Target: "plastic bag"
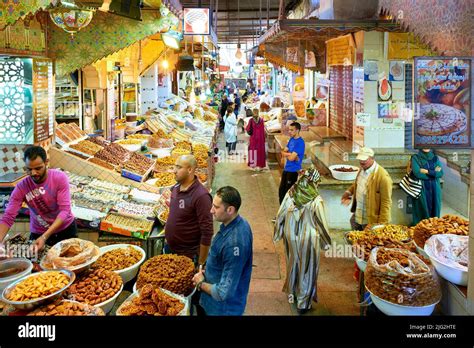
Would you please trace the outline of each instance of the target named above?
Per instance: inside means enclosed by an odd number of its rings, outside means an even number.
[[[319,196],[318,185],[320,181],[320,175],[317,169],[313,165],[310,169],[306,170],[302,176],[298,180],[290,190],[289,193],[293,200],[296,207],[300,207],[313,200],[318,196]]]
[[[425,306],[434,304],[440,301],[441,297],[441,290],[438,277],[434,269],[429,261],[421,256],[409,251],[402,249],[383,248],[378,247],[373,249],[370,255],[365,273],[365,283],[367,288],[371,293],[380,298],[398,305],[411,306]]]
[[[426,241],[425,248],[426,252],[437,261],[448,266],[467,272],[468,271],[469,257],[468,247],[469,241],[469,236],[462,236],[450,234],[444,234],[440,235],[435,235],[431,237]]]
[[[99,257],[100,251],[99,247],[92,242],[76,238],[71,238],[57,243],[49,250],[41,264],[44,267],[48,269],[65,269],[74,270],[79,268],[93,260],[95,260]]]

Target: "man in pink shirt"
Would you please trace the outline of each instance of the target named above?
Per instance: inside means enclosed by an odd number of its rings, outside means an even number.
[[[24,160],[28,176],[17,184],[12,194],[8,205],[3,216],[0,220],[0,243],[2,242],[12,225],[24,201],[28,205],[30,212],[30,239],[36,240],[34,245],[37,250],[42,250],[45,244],[53,245],[62,240],[77,237],[77,228],[74,217],[71,211],[71,207],[68,176],[61,171],[47,168],[48,162],[46,151],[42,147],[32,146],[25,149]]]

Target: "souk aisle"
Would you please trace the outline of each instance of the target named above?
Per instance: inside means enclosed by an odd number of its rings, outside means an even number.
[[[297,315],[296,307],[288,303],[287,295],[282,291],[285,280],[286,266],[283,242],[273,243],[273,225],[272,220],[276,215],[279,207],[278,200],[278,188],[280,180],[280,174],[276,163],[269,162],[269,170],[258,172],[250,170],[243,155],[247,153],[248,136],[244,134],[238,134],[237,155],[232,159],[224,155],[225,141],[221,133],[218,140],[218,145],[220,152],[219,161],[216,165],[216,173],[213,185],[213,192],[223,186],[231,185],[240,191],[242,199],[242,206],[239,213],[250,223],[253,234],[253,265],[251,283],[245,315]],[[357,302],[357,283],[353,277],[354,263],[353,259],[336,258],[325,258],[322,252],[318,283],[318,291],[319,303],[313,303],[312,309],[304,315],[359,315],[360,311]],[[338,243],[342,243],[342,231],[330,231],[331,237]],[[216,232],[219,224],[215,224]]]

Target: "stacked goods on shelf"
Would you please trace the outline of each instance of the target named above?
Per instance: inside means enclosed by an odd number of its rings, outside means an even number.
[[[68,144],[81,139],[85,139],[87,137],[87,133],[81,130],[76,123],[63,123],[55,126],[55,131],[56,141],[61,145]]]
[[[74,194],[74,197],[85,198],[91,200],[96,200],[108,204],[111,202],[117,202],[123,200],[125,194],[109,192],[101,190],[96,189],[92,187],[85,187],[82,191]]]
[[[90,183],[89,186],[93,188],[113,193],[124,194],[128,194],[130,191],[130,187],[112,183],[97,179],[93,179]]]
[[[141,182],[147,179],[149,175],[154,168],[155,162],[147,157],[136,153],[132,153],[128,161],[123,165],[122,175],[133,180]]]
[[[124,163],[130,158],[131,152],[117,144],[113,143],[96,153],[94,157],[102,160],[106,162],[115,166],[120,166]]]
[[[159,221],[164,225],[166,224],[169,214],[169,210],[171,198],[171,190],[169,189],[165,189],[167,190],[164,190],[159,200],[157,213]]]
[[[124,201],[116,203],[113,207],[112,210],[119,215],[130,217],[138,219],[155,219],[155,213],[157,206],[150,205],[140,204]]]
[[[102,231],[110,232],[120,234],[122,235],[135,237],[143,239],[147,239],[152,229],[154,224],[154,220],[132,218],[115,214],[116,213],[110,213],[106,218],[102,220],[100,227]]]
[[[65,149],[67,152],[77,153],[81,155],[89,157],[93,156],[98,152],[103,149],[103,147],[87,140],[83,140],[77,143],[71,144]]]

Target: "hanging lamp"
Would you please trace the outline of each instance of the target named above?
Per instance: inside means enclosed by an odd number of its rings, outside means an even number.
[[[95,10],[89,9],[83,9],[78,7],[73,0],[67,2],[63,1],[60,6],[54,8],[49,11],[50,18],[54,24],[73,36],[78,32],[85,27],[89,25],[93,17]]]
[[[239,61],[242,57],[241,47],[240,42],[240,0],[238,0],[238,39],[237,50],[235,56],[235,58],[239,59]]]

